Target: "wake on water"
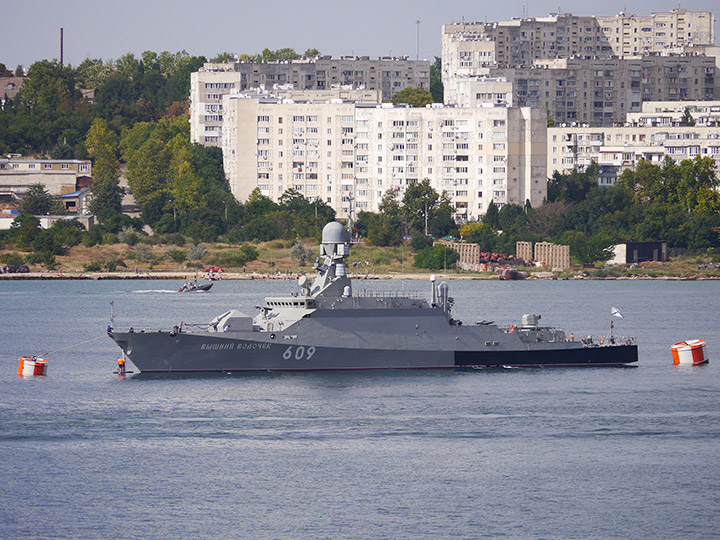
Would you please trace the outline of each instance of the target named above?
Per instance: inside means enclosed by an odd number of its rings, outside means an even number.
[[[136,294],[138,293],[142,294],[155,293],[176,293],[179,291],[175,290],[155,289],[152,289],[148,290],[139,290],[131,291]]]

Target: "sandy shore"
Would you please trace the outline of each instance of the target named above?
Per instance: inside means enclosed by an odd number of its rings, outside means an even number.
[[[123,280],[127,279],[144,280],[174,280],[187,281],[196,279],[201,282],[207,281],[206,275],[200,275],[196,278],[194,271],[183,271],[121,272],[67,272],[46,271],[17,274],[0,274],[0,280]],[[246,272],[226,272],[221,275],[221,280],[296,280],[299,274],[266,274]],[[431,274],[403,273],[388,273],[384,274],[350,274],[351,279],[359,281],[370,280],[429,280]],[[578,274],[567,278],[573,280],[596,279],[633,280],[644,279],[667,280],[716,280],[720,277],[696,276],[665,276],[653,277],[640,275],[629,277],[621,277],[609,276],[601,278]],[[474,274],[436,273],[436,280],[498,280],[499,276],[495,274]],[[556,279],[551,272],[538,272],[530,275],[530,279]]]

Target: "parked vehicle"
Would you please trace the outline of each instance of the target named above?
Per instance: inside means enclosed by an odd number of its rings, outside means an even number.
[[[30,271],[29,266],[27,265],[21,265],[17,268],[17,272],[20,273],[29,273]]]
[[[14,265],[6,265],[3,269],[4,273],[16,273],[17,271],[17,267]]]

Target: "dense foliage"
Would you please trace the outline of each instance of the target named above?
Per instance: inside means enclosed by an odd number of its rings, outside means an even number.
[[[118,135],[124,126],[132,126],[135,122],[156,120],[179,109],[186,109],[190,85],[190,74],[206,62],[205,57],[191,57],[184,50],[177,53],[145,51],[139,59],[129,53],[114,61],[105,62],[99,59],[86,59],[78,67],[64,66],[56,61],[41,60],[30,66],[23,86],[14,99],[8,101],[0,111],[0,153],[44,154],[60,159],[87,157],[84,141],[94,119],[101,118],[107,121],[112,130]],[[93,102],[83,96],[80,89],[95,89]]]
[[[428,89],[407,87],[402,90],[391,97],[391,102],[396,105],[403,104],[407,104],[413,107],[423,107],[434,102],[433,96]]]
[[[435,57],[433,64],[430,67],[430,89],[433,99],[436,103],[444,103],[444,89],[442,81],[442,61],[440,57]]]
[[[197,241],[214,241],[222,238],[235,242],[281,238],[319,237],[323,225],[335,217],[334,211],[322,201],[311,202],[295,191],[287,191],[278,204],[255,192],[245,204],[238,203],[231,193],[223,171],[221,149],[190,144],[187,104],[191,74],[206,61],[204,57],[191,57],[184,51],[176,53],[146,51],[139,59],[130,53],[113,62],[87,58],[76,68],[44,60],[33,64],[28,71],[25,83],[15,100],[8,101],[0,113],[0,151],[61,159],[80,158],[93,160],[92,210],[103,227],[86,234],[92,244],[102,243],[129,227],[139,231],[144,223],[160,234],[180,233]],[[42,186],[31,189],[23,209],[26,214],[62,213],[59,202],[49,196]],[[123,165],[130,189],[141,210],[141,220],[133,220],[121,213],[123,190],[118,183]],[[253,59],[259,61],[291,59],[300,56],[290,49],[265,50]],[[94,103],[82,97],[81,88],[95,88]],[[305,56],[320,55],[316,49],[307,49]]]
[[[238,60],[244,62],[260,62],[297,60],[303,58],[313,58],[321,55],[320,51],[315,48],[309,48],[301,55],[291,48],[284,48],[273,50],[266,48],[259,53],[255,54],[236,54],[228,52],[219,53],[213,60],[215,62],[232,62]]]
[[[398,201],[398,192],[392,189],[386,192],[380,204],[378,213],[360,212],[356,224],[357,233],[368,238],[371,244],[377,246],[391,246],[400,245],[404,239],[414,239],[420,237],[442,237],[457,230],[453,218],[454,208],[446,192],[440,195],[431,187],[430,180],[426,178],[420,182],[410,184],[405,191],[402,201]]]
[[[514,254],[516,241],[550,241],[569,245],[574,262],[585,263],[606,260],[610,255],[608,248],[615,244],[630,241],[646,241],[667,240],[669,248],[702,249],[720,247],[719,229],[720,225],[720,193],[716,190],[720,184],[714,172],[714,160],[698,157],[677,163],[668,157],[661,165],[643,161],[633,170],[624,171],[613,187],[599,187],[598,182],[598,166],[593,164],[584,172],[575,171],[565,175],[555,172],[549,181],[547,202],[538,208],[505,205],[499,210],[492,204],[481,222],[465,224],[459,231],[465,240],[480,243],[480,250]]]

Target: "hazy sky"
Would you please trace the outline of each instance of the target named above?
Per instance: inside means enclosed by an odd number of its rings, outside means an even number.
[[[255,53],[266,47],[273,49],[289,47],[300,53],[309,48],[318,48],[324,55],[406,55],[416,58],[417,21],[421,20],[419,57],[429,59],[440,55],[441,24],[454,21],[506,20],[524,15],[541,16],[560,10],[579,15],[613,15],[622,11],[645,15],[653,11],[666,11],[679,6],[678,2],[659,0],[609,0],[602,3],[516,0],[489,2],[462,0],[360,0],[353,2],[321,0],[217,0],[206,2],[199,0],[128,0],[111,2],[106,0],[0,0],[0,62],[13,69],[20,64],[27,68],[37,60],[59,58],[60,27],[64,28],[64,62],[76,66],[86,58],[116,59],[127,53],[141,54],[144,50],[177,52],[184,49],[192,55],[205,55],[208,59],[220,52]],[[680,5],[691,11],[710,11],[718,5],[716,0],[698,0]]]

